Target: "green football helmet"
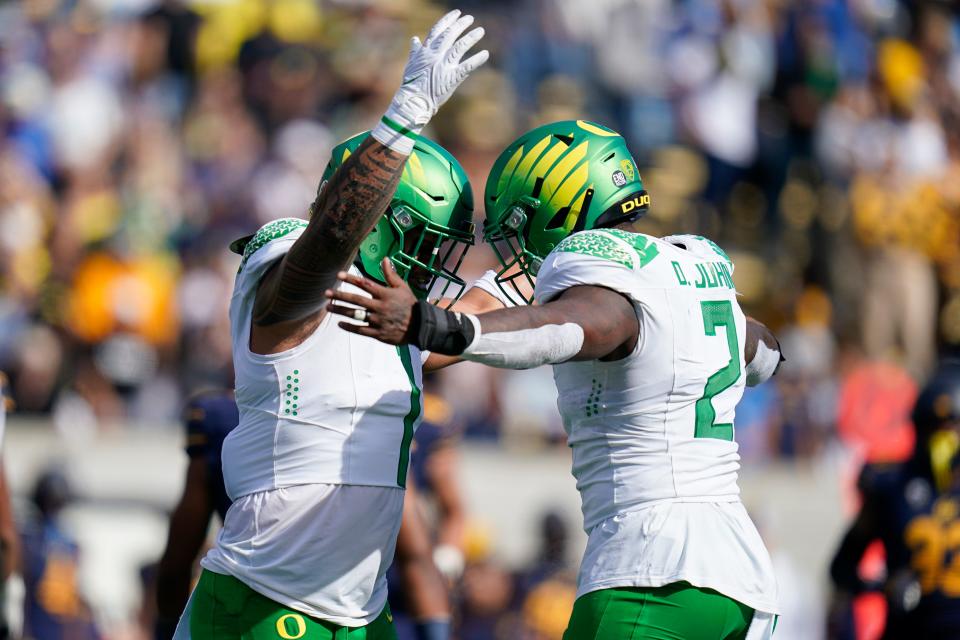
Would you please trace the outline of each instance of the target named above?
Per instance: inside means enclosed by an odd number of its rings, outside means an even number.
[[[438,144],[420,135],[406,164],[391,204],[368,236],[361,242],[355,264],[367,275],[381,282],[386,281],[380,264],[383,258],[390,258],[398,273],[410,286],[417,297],[456,300],[465,291],[465,283],[457,274],[467,250],[474,243],[473,196],[468,177],[458,161]],[[368,131],[347,139],[334,148],[320,184],[320,190],[334,173],[368,136]]]
[[[507,147],[495,162],[486,182],[484,238],[494,248],[501,265],[497,278],[498,284],[508,296],[514,295],[507,286],[529,302],[535,276],[546,255],[568,235],[583,230],[608,227],[635,220],[648,212],[650,201],[623,136],[601,125],[581,120],[557,122],[539,127],[523,135]]]

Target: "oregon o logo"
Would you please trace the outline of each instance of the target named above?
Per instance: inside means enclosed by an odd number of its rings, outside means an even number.
[[[285,640],[297,640],[303,637],[306,633],[306,623],[303,617],[298,614],[286,614],[277,619],[276,624],[276,629],[279,636]],[[291,627],[295,627],[295,631],[291,631]],[[288,624],[288,621],[292,621],[292,624]]]

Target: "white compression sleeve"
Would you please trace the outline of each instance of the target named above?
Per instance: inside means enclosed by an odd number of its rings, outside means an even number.
[[[770,349],[761,339],[757,346],[757,350],[751,362],[746,365],[746,382],[747,386],[756,386],[770,379],[774,374],[781,359],[781,355],[779,349]]]
[[[480,323],[476,316],[466,314],[475,327],[475,338],[462,354],[464,359],[499,368],[518,369],[528,369],[547,364],[554,364],[566,361],[575,356],[583,346],[584,332],[581,326],[575,323],[553,324],[532,329],[482,334]]]

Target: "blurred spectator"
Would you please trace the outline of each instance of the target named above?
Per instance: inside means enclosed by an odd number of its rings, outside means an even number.
[[[74,640],[99,638],[88,608],[79,594],[78,585],[79,548],[70,533],[64,529],[59,517],[62,510],[72,499],[70,486],[65,476],[60,471],[48,471],[41,476],[34,487],[32,499],[36,512],[23,533],[23,573],[26,589],[24,620],[24,637],[40,640]]]
[[[79,440],[120,424],[172,424],[185,396],[204,388],[233,386],[226,310],[237,261],[226,244],[276,216],[304,216],[333,143],[368,125],[392,92],[409,34],[420,30],[447,6],[469,8],[487,29],[492,61],[432,124],[428,133],[453,150],[471,175],[481,223],[483,187],[492,159],[519,130],[554,119],[590,118],[624,132],[638,160],[654,205],[639,229],[653,234],[702,233],[719,242],[736,260],[735,280],[746,310],[776,329],[788,359],[775,383],[748,392],[738,410],[737,436],[744,461],[815,460],[835,442],[851,443],[870,459],[901,456],[911,443],[903,424],[885,417],[900,415],[939,353],[960,347],[960,15],[943,1],[606,0],[434,1],[425,0],[174,2],[147,0],[119,3],[50,1],[0,4],[0,367],[8,372],[18,413],[50,414],[62,437]],[[435,390],[463,422],[464,437],[550,445],[563,442],[548,371],[503,372],[463,363],[439,373]],[[567,592],[549,579],[522,577],[516,586],[493,561],[473,559],[464,576],[464,637],[556,633],[531,622]],[[494,260],[480,243],[467,256],[464,273],[479,276]],[[60,558],[76,558],[68,537],[53,537]],[[462,520],[439,537],[465,545]],[[454,466],[443,452],[434,467]]]
[[[20,411],[57,412],[68,433],[81,434],[115,418],[170,422],[183,397],[200,387],[232,384],[224,312],[236,260],[225,250],[226,241],[274,217],[304,215],[332,143],[356,131],[384,101],[410,33],[443,9],[422,0],[356,2],[131,3],[115,6],[54,1],[0,7],[0,264],[0,365],[9,370]],[[807,291],[816,291],[836,313],[818,322],[819,339],[806,328],[797,359],[814,346],[820,372],[835,366],[828,341],[835,328],[874,358],[897,358],[915,378],[926,375],[938,347],[960,344],[960,62],[957,15],[935,2],[826,2],[607,0],[589,6],[569,0],[471,4],[490,35],[494,63],[431,130],[461,158],[480,193],[491,158],[516,131],[549,119],[591,117],[624,132],[640,161],[655,204],[644,229],[658,233],[700,231],[737,254],[737,284],[751,313],[777,327]],[[442,373],[442,391],[466,420],[468,436],[526,435],[551,441],[560,433],[549,416],[551,401],[537,380],[461,368]],[[496,397],[505,389],[543,400],[541,408]],[[771,455],[811,455],[818,447],[775,446]],[[477,246],[469,265],[489,263],[489,252]],[[824,391],[800,384],[800,396]]]

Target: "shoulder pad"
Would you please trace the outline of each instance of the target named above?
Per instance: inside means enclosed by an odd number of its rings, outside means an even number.
[[[725,261],[732,264],[732,261],[723,249],[715,242],[705,237],[691,234],[676,234],[662,238],[661,240],[670,244],[682,246],[687,250],[704,258],[716,260],[715,256],[718,256]]]
[[[261,227],[245,246],[239,270],[243,269],[249,259],[260,249],[271,241],[285,236],[295,231],[299,231],[303,229],[308,225],[308,221],[298,218],[282,218],[270,222]]]
[[[644,267],[658,255],[659,251],[653,239],[643,234],[626,232],[616,229],[594,229],[573,234],[562,240],[553,251],[575,253],[617,263],[629,269],[638,269]]]

